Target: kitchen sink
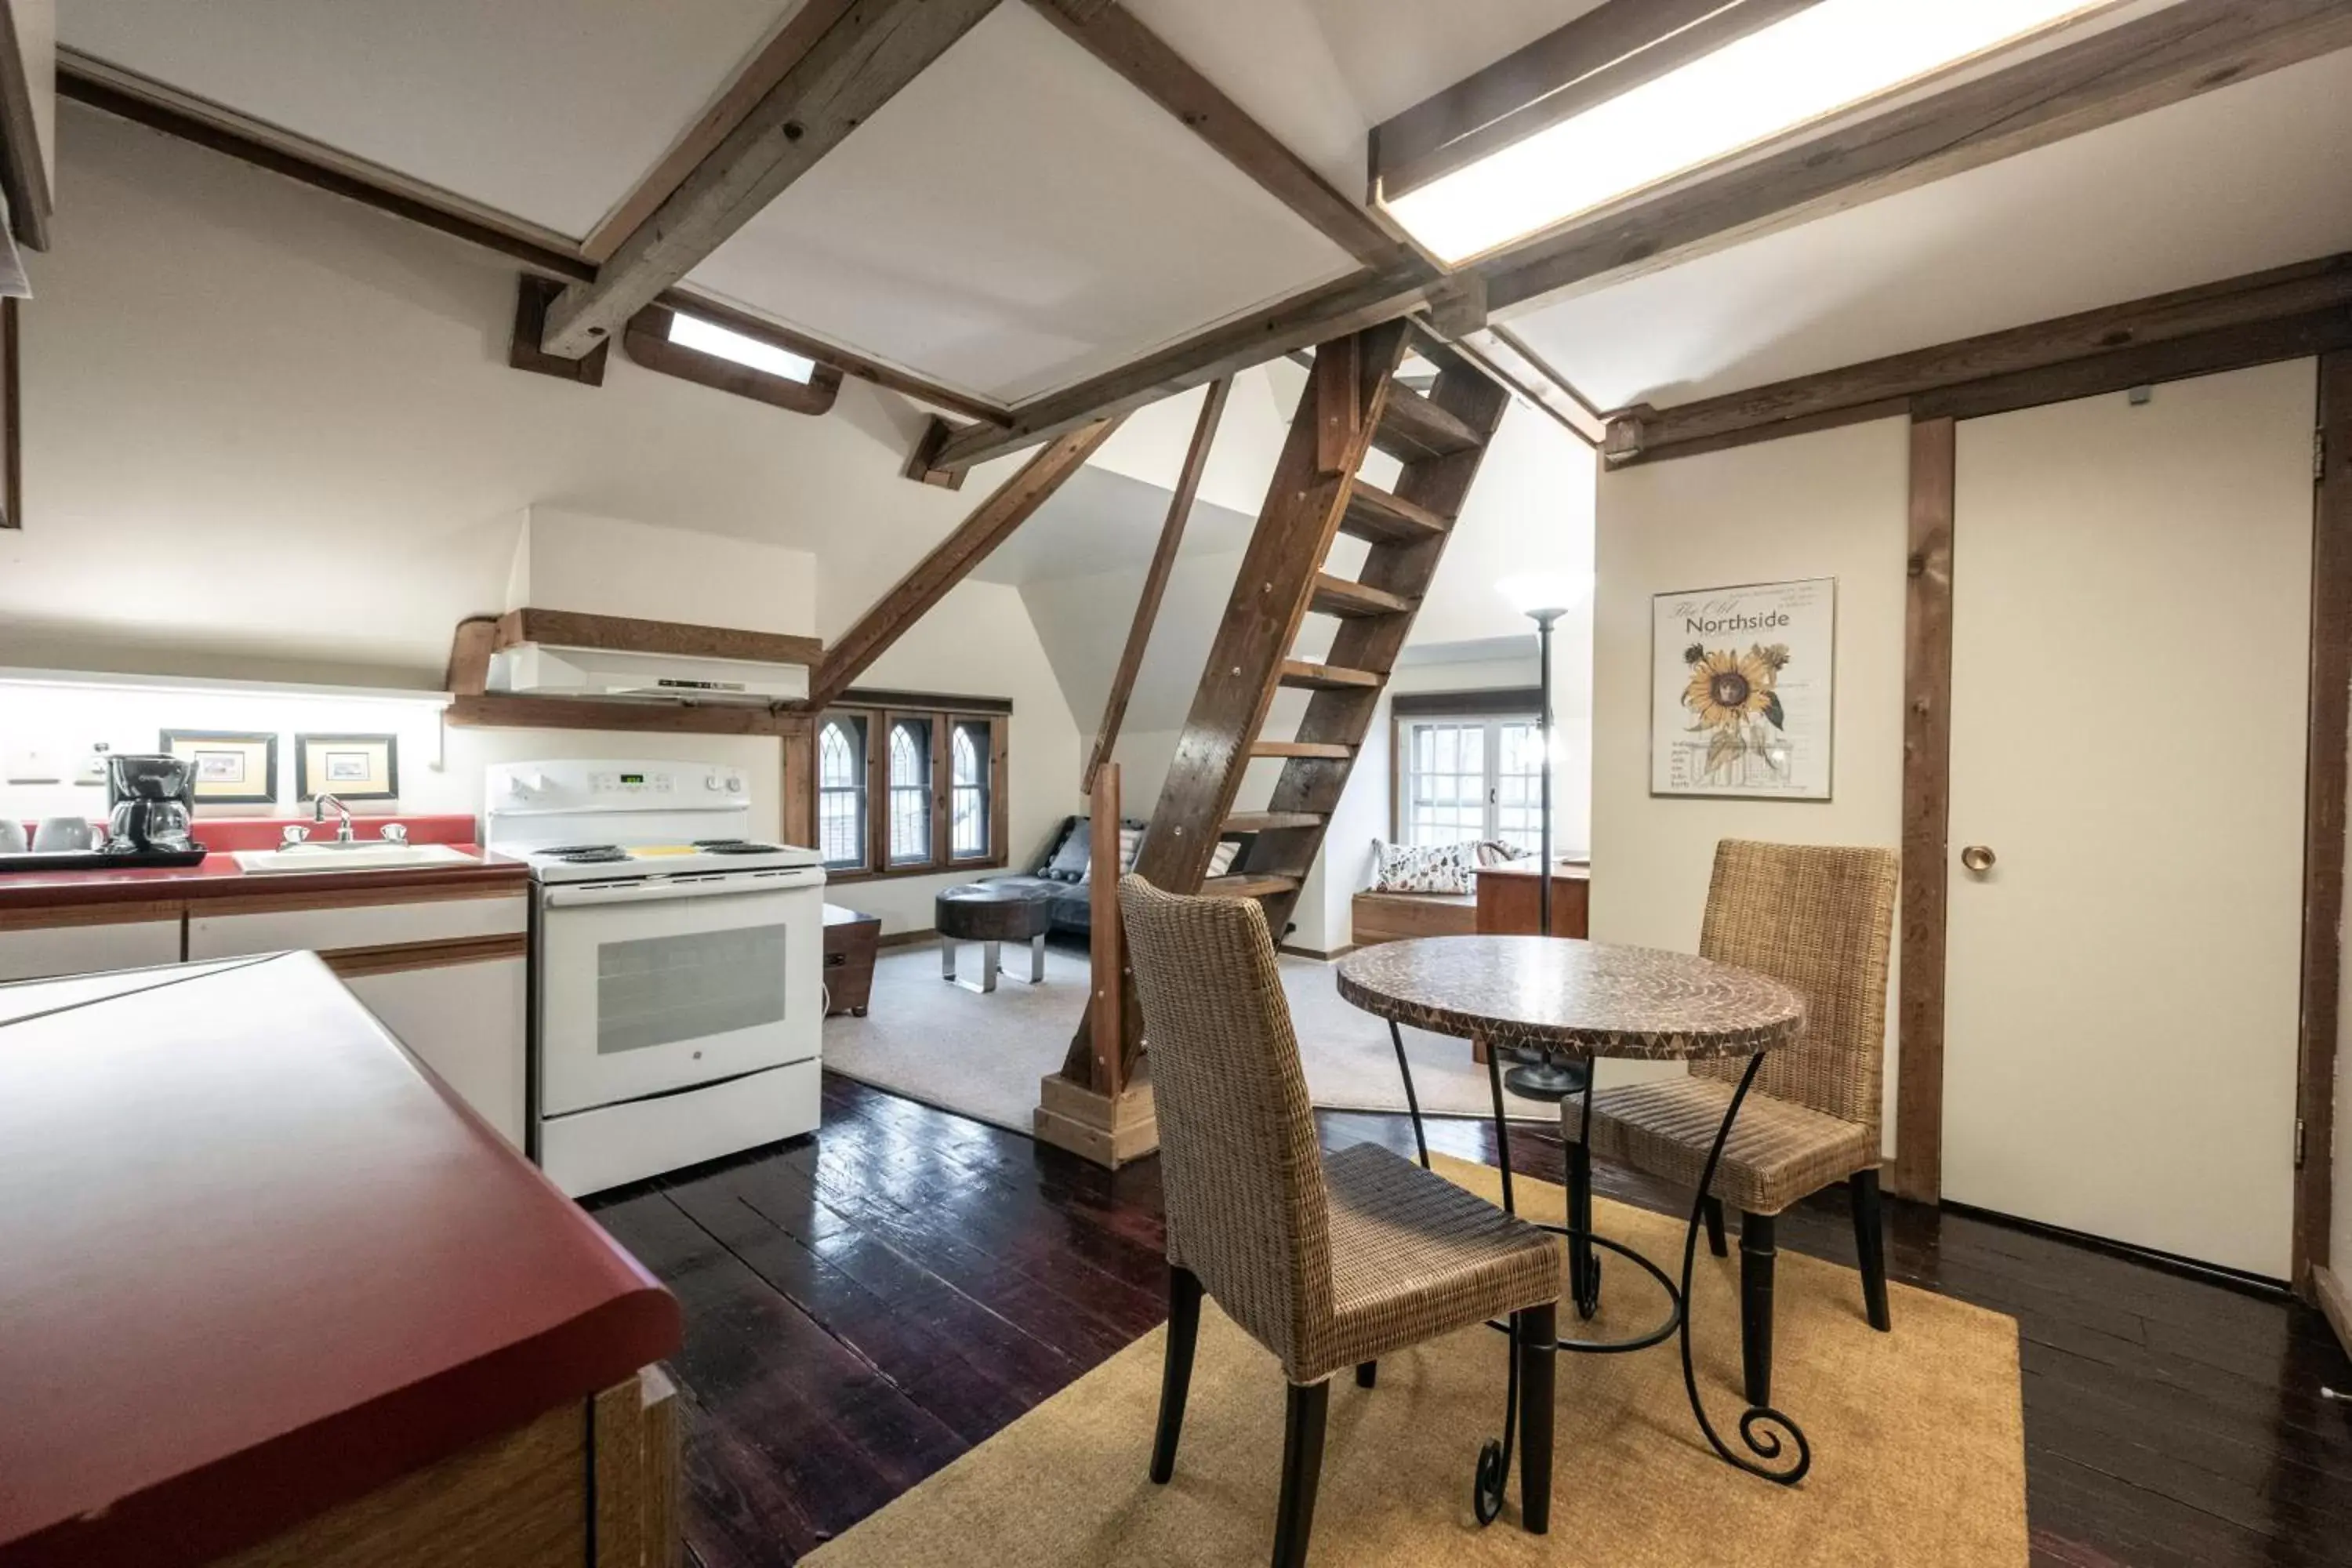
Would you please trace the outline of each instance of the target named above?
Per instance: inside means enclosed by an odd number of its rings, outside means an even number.
[[[362,840],[347,843],[329,842],[296,844],[268,850],[234,851],[234,858],[244,871],[259,873],[317,872],[402,868],[421,866],[478,862],[478,857],[444,844],[410,845],[375,840]]]

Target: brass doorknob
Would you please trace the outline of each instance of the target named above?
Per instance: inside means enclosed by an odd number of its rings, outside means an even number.
[[[1972,873],[1980,875],[1988,870],[1995,864],[1996,856],[1990,847],[1982,846],[1968,846],[1961,850],[1960,859],[1966,869]]]

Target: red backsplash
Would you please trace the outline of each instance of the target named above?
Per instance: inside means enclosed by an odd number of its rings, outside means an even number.
[[[213,850],[266,849],[277,847],[289,822],[303,821],[316,837],[331,837],[335,830],[334,820],[314,826],[302,819],[283,817],[198,818],[194,826],[194,839]],[[475,840],[477,823],[472,816],[398,814],[382,816],[353,816],[354,835],[370,840],[379,837],[383,826],[394,822],[407,826],[410,843],[470,844]],[[28,821],[24,824],[28,841],[37,823]],[[105,824],[101,819],[97,825],[102,833]]]

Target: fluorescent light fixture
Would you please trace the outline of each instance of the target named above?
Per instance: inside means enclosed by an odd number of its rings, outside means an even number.
[[[1449,264],[1467,259],[1627,195],[1892,91],[1967,59],[2105,8],[2112,0],[1823,0],[1820,3],[1382,204],[1415,238]]]
[[[671,342],[803,384],[810,382],[815,368],[814,361],[721,326],[681,312],[672,312],[668,338]]]

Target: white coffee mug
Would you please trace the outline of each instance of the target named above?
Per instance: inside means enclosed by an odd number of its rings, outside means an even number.
[[[74,816],[56,816],[41,820],[37,828],[31,845],[36,852],[84,850],[95,847],[96,836],[92,825],[85,819]]]

